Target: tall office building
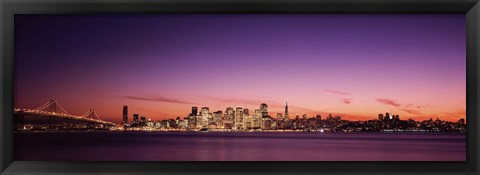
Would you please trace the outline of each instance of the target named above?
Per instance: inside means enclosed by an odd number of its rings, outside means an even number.
[[[235,113],[235,129],[243,129],[243,119],[244,115],[243,114],[243,108],[241,107],[237,107]]]
[[[288,101],[286,101],[285,112],[285,119],[289,119],[288,106]]]
[[[253,127],[257,129],[260,128],[261,128],[262,118],[263,118],[262,115],[262,110],[260,109],[255,109],[255,113],[253,115]]]
[[[378,120],[382,121],[384,119],[384,115],[382,114],[378,114]]]
[[[128,107],[129,106],[125,105],[123,107],[123,119],[122,117],[123,121],[123,125],[126,126],[128,125]]]
[[[145,116],[141,116],[140,119],[140,124],[138,124],[142,127],[146,126],[146,117]]]
[[[232,107],[228,107],[227,109],[226,107],[226,110],[224,114],[224,123],[223,121],[224,128],[229,129],[230,129],[234,128],[235,118],[235,113],[233,108]]]
[[[209,108],[207,107],[202,107],[200,114],[200,119],[201,120],[197,119],[197,127],[206,128],[208,127],[209,117],[210,119],[211,115],[209,112]],[[201,122],[198,122],[199,121]]]
[[[135,127],[138,126],[139,122],[139,115],[137,114],[133,114],[133,124]]]
[[[249,109],[248,108],[244,108],[243,110],[243,114],[246,115],[251,115],[249,113]]]
[[[192,107],[192,111],[191,114],[195,116],[198,115],[198,108],[196,107]]]
[[[188,125],[189,123],[189,128],[191,129],[196,128],[197,121],[198,109],[197,107],[192,107],[191,114],[190,112],[189,118]]]
[[[217,128],[221,128],[223,125],[223,119],[222,112],[223,111],[219,110],[215,112],[213,112],[213,118],[212,123],[216,125]]]
[[[268,105],[266,103],[262,103],[260,106],[261,114],[262,112],[262,117],[269,115],[268,114]]]

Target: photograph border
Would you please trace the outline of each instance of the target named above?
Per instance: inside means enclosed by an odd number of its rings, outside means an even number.
[[[87,0],[0,0],[1,17],[0,22],[0,49],[1,57],[0,62],[1,96],[0,105],[0,169],[1,174],[194,174],[198,175],[205,174],[332,174],[460,174],[479,174],[479,148],[478,143],[480,139],[478,117],[480,100],[478,94],[479,73],[480,65],[478,61],[480,22],[480,13],[478,0],[438,0],[434,2],[429,0],[242,0],[112,0],[101,1]],[[183,162],[168,161],[148,162],[117,162],[113,161],[99,162],[28,161],[14,161],[13,124],[14,48],[14,20],[15,14],[164,14],[166,13],[213,14],[267,14],[271,13],[294,14],[298,13],[305,14],[338,13],[357,14],[466,14],[467,49],[466,47],[467,63],[466,75],[467,81],[467,162],[458,162],[388,161],[384,162],[376,161],[321,161],[315,162],[299,161],[284,161],[258,162],[253,161],[211,162],[195,162],[191,161]]]

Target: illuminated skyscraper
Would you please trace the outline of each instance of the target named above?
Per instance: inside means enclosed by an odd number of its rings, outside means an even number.
[[[243,130],[244,129],[243,124],[243,116],[244,118],[243,112],[243,108],[241,107],[237,107],[235,113],[235,129]]]
[[[289,119],[288,106],[288,101],[286,101],[285,112],[285,119]]]
[[[197,118],[197,127],[206,128],[208,127],[209,117],[210,119],[211,115],[209,112],[209,108],[207,107],[202,107],[200,114],[200,119]]]
[[[268,114],[268,105],[266,103],[262,103],[260,106],[261,114],[262,112],[262,117],[269,115]]]
[[[123,108],[123,125],[126,126],[128,125],[128,106],[124,105]]]
[[[235,113],[233,108],[231,107],[227,107],[224,116],[224,128],[229,129],[234,128],[235,118]]]
[[[178,115],[175,121],[176,125],[180,125],[179,124],[181,120],[179,116]]]
[[[201,112],[202,117],[204,115],[208,115],[209,112],[209,108],[207,107],[202,107]]]
[[[213,119],[212,124],[214,124],[217,128],[221,128],[223,125],[223,121],[222,112],[220,109],[219,111],[213,112]]]
[[[252,117],[253,123],[253,128],[257,129],[261,128],[262,118],[262,110],[258,109],[256,109],[255,112],[255,114],[253,114],[253,119]]]
[[[196,107],[192,107],[191,113],[190,113],[188,117],[189,118],[188,125],[189,123],[189,128],[191,129],[196,128],[196,124],[197,118],[196,119],[198,112],[198,108]]]

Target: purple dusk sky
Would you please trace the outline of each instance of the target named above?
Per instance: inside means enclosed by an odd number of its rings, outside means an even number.
[[[50,99],[57,99],[69,113],[81,115],[94,107],[102,119],[119,122],[121,118],[123,105],[129,105],[130,115],[137,113],[153,119],[161,119],[186,116],[192,106],[209,106],[211,111],[223,110],[227,107],[248,107],[252,112],[262,102],[269,104],[270,116],[282,111],[287,98],[291,114],[330,114],[341,115],[348,119],[375,119],[378,113],[392,112],[402,118],[424,119],[437,117],[447,120],[457,120],[465,117],[466,105],[466,49],[465,16],[461,14],[354,14],[256,15],[213,15],[201,14],[192,15],[167,14],[163,15],[15,15],[15,106],[21,108],[35,108],[44,104]]]

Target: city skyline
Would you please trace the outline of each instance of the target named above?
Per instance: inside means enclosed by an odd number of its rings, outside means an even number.
[[[132,123],[134,120],[134,116],[140,117],[145,117],[145,119],[154,121],[169,120],[178,118],[182,119],[186,119],[192,116],[192,112],[185,111],[186,114],[182,116],[173,116],[156,120],[155,119],[141,113],[129,111],[129,105],[123,105],[121,120],[119,120],[118,124]],[[286,106],[284,107],[285,111],[283,112],[277,112],[267,111],[266,115],[270,116],[271,118],[278,119],[278,115],[281,114],[284,119],[294,119],[299,116],[301,117],[306,116],[309,118],[314,118],[320,116],[326,117],[330,116],[344,117],[339,113],[319,113],[315,114],[299,113],[292,113],[288,109],[288,101],[286,101]],[[252,111],[259,110],[258,107],[250,108],[238,106],[229,106],[222,109],[212,109],[208,106],[191,106],[191,111],[198,111],[194,114],[197,116],[200,116],[202,108],[208,108],[209,114],[213,114],[216,112],[221,112],[223,118],[225,112],[230,108],[234,109],[240,108],[243,110]],[[420,119],[410,118],[406,117],[401,120],[412,120],[419,121],[431,119],[438,119],[442,120],[444,118],[435,117],[437,118],[431,117],[425,117],[425,119]],[[372,116],[369,118],[353,120],[350,121],[360,121],[377,120],[379,116],[378,115],[383,114],[377,112],[377,116]],[[447,120],[453,122],[457,122],[462,119],[466,124],[466,116],[457,118],[457,120]],[[394,117],[399,115],[388,111],[384,114],[390,114]],[[248,113],[249,117],[256,113]],[[267,103],[262,103],[259,105],[266,104]]]
[[[122,105],[128,105],[130,110],[156,120],[187,116],[191,106],[208,106],[213,110],[223,110],[229,106],[256,109],[261,102],[269,104],[269,114],[284,113],[284,103],[288,98],[290,117],[305,113],[309,116],[334,114],[350,120],[372,120],[381,111],[387,111],[417,120],[439,118],[450,121],[455,121],[466,116],[466,90],[465,15],[312,15],[170,15],[124,16],[120,19],[113,16],[19,15],[15,24],[15,108],[33,108],[53,98],[63,102],[64,108],[72,113],[81,114],[91,108],[96,108],[102,119],[119,123],[122,119]]]
[[[342,119],[342,116],[328,114],[328,116],[323,116],[319,114],[310,117],[306,114],[298,115],[290,118],[288,108],[288,104],[286,101],[285,106],[285,113],[278,113],[276,115],[270,115],[268,111],[268,104],[264,103],[260,104],[259,108],[252,110],[240,107],[227,107],[225,111],[219,110],[210,110],[209,107],[200,107],[193,106],[188,116],[183,118],[179,117],[155,121],[146,116],[133,113],[131,122],[128,119],[128,106],[123,107],[122,123],[117,125],[117,129],[128,131],[188,131],[245,132],[259,131],[276,132],[381,132],[440,132],[445,133],[462,132],[466,132],[466,122],[465,118],[460,118],[455,122],[442,120],[438,118],[420,121],[411,119],[403,119],[397,114],[387,112],[378,114],[378,118],[362,121],[353,121]]]

